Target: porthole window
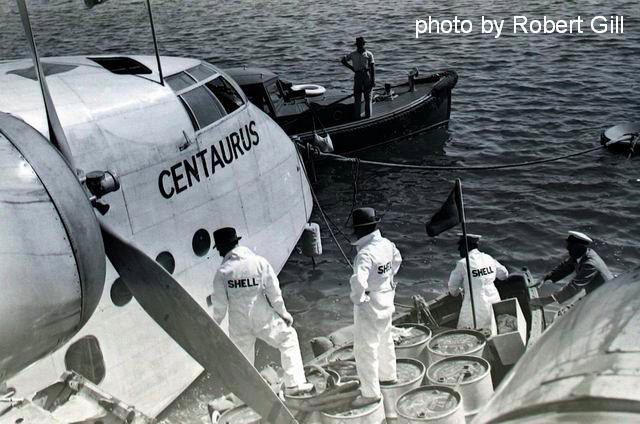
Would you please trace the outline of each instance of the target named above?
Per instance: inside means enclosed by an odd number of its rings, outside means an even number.
[[[72,344],[68,349],[65,355],[65,366],[67,370],[76,372],[95,384],[99,384],[104,379],[106,371],[102,352],[100,346],[96,337],[92,336],[85,336]]]
[[[117,306],[121,307],[127,304],[132,298],[132,294],[122,279],[118,277],[111,286],[110,295],[112,302]]]
[[[203,256],[207,254],[210,249],[211,245],[211,239],[210,235],[208,231],[204,229],[200,229],[193,235],[192,245],[194,253],[198,256]]]
[[[157,255],[156,260],[165,270],[171,274],[173,274],[175,267],[175,260],[172,254],[168,251],[164,251]]]

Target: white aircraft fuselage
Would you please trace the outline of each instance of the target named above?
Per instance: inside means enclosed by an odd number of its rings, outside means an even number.
[[[211,231],[232,225],[242,237],[241,243],[268,259],[278,272],[289,257],[311,213],[312,202],[308,183],[294,145],[280,127],[248,101],[238,86],[217,67],[194,59],[161,57],[166,84],[159,84],[155,57],[132,56],[117,66],[85,57],[43,58],[49,89],[77,167],[83,171],[108,170],[118,177],[121,187],[100,200],[111,207],[103,219],[121,235],[170,269],[174,263],[173,276],[203,308],[208,309],[207,298],[212,293],[212,278],[222,259],[212,247]],[[81,367],[97,381],[102,389],[153,417],[170,404],[203,370],[131,299],[108,260],[104,288],[95,312],[81,331],[54,353],[38,361],[6,382],[18,390],[17,396],[25,396],[51,383],[67,368]],[[78,319],[79,307],[70,307],[82,293],[76,287],[59,294],[59,288],[75,282],[73,261],[56,267],[41,258],[43,254],[54,258],[71,255],[64,231],[55,227],[56,213],[40,212],[52,220],[49,226],[23,202],[19,218],[14,212],[4,213],[0,234],[18,241],[9,250],[0,248],[0,288],[5,294],[0,316],[13,318],[0,327],[0,338],[15,344],[45,336],[47,325],[32,325],[36,317],[44,315],[47,307],[61,307],[54,315],[64,315],[72,324]],[[49,139],[49,132],[41,92],[30,59],[0,63],[0,110],[20,119]],[[17,284],[15,270],[21,267],[34,267],[41,272]],[[41,230],[21,231],[29,220],[52,230],[46,236]],[[133,59],[151,73],[127,74]],[[20,176],[11,164],[13,187],[21,185]],[[57,242],[61,247],[42,253],[33,246],[54,246]],[[28,178],[35,179],[27,161],[22,162]],[[0,209],[7,189],[0,180]],[[4,143],[9,148],[10,139],[0,136],[0,154]],[[28,308],[11,307],[26,304]]]

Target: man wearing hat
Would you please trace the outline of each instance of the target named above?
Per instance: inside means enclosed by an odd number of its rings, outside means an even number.
[[[380,221],[373,208],[364,207],[353,211],[353,229],[357,240],[352,244],[358,249],[353,266],[353,273],[350,279],[350,297],[354,305],[354,354],[358,375],[361,382],[361,396],[354,400],[353,406],[357,407],[376,402],[381,399],[380,383],[392,384],[397,382],[395,348],[391,331],[391,320],[394,309],[395,286],[394,277],[398,271],[402,261],[401,255],[394,243],[383,237],[376,226]]]
[[[480,235],[467,234],[468,255],[471,272],[473,303],[476,316],[476,328],[491,329],[492,304],[501,301],[500,296],[494,284],[495,279],[503,280],[508,277],[508,270],[491,256],[478,250]],[[457,263],[449,278],[448,285],[449,293],[453,296],[457,296],[463,291],[463,300],[457,327],[462,328],[474,328],[473,312],[471,306],[471,297],[469,293],[469,285],[466,260],[467,254],[464,237],[460,233],[458,243],[458,250],[461,258]]]
[[[565,302],[577,294],[583,289],[588,294],[607,281],[612,279],[613,275],[610,271],[605,263],[595,251],[588,247],[592,241],[587,235],[581,232],[573,231],[569,231],[566,241],[566,248],[568,252],[568,256],[554,269],[543,277],[543,282],[556,282],[566,277],[570,274],[575,271],[575,277],[559,291],[546,298],[532,299],[531,303],[538,305],[543,305],[551,303],[556,300],[559,303]]]
[[[369,51],[365,49],[365,41],[363,37],[356,37],[356,50],[348,54],[342,58],[341,63],[350,69],[354,72],[354,119],[360,119],[361,115],[361,102],[362,96],[364,93],[365,105],[365,118],[371,117],[371,91],[375,83],[375,67],[373,54]],[[347,62],[351,61],[351,65]]]
[[[253,253],[249,248],[237,245],[241,237],[237,237],[235,228],[226,227],[216,230],[213,234],[216,248],[223,260],[215,275],[213,282],[213,317],[219,324],[229,310],[229,336],[250,362],[254,363],[255,353],[254,346],[257,337],[280,351],[286,389],[286,393],[292,395],[310,391],[314,386],[306,381],[296,330],[292,326],[293,319],[290,313],[286,310],[276,274],[266,259]]]

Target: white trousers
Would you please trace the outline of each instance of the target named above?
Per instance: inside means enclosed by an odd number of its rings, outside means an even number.
[[[359,306],[354,306],[354,355],[358,374],[361,384],[361,394],[366,397],[377,397],[381,396],[379,380],[383,381],[396,379],[396,358],[391,329],[393,308],[387,313],[376,312],[370,303],[366,303]]]
[[[272,318],[262,325],[258,324],[252,326],[246,322],[247,318],[238,316],[230,317],[229,331],[229,335],[232,340],[250,362],[254,365],[255,355],[255,344],[256,338],[259,338],[280,351],[281,359],[281,364],[284,371],[284,378],[286,387],[291,387],[306,383],[306,378],[304,372],[297,333],[293,327],[287,326],[283,319],[271,310]],[[246,325],[239,324],[246,323]]]

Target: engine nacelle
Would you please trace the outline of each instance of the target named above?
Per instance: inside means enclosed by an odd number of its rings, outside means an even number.
[[[101,297],[105,274],[105,254],[99,226],[92,207],[81,185],[60,154],[43,135],[18,118],[0,112],[0,294],[0,382],[56,349],[72,337],[87,321],[95,309]]]
[[[619,423],[640,422],[640,336],[640,269],[606,283],[575,304],[566,314],[558,318],[526,352],[500,384],[491,400],[480,411],[472,423],[525,423],[529,424],[566,423]]]

